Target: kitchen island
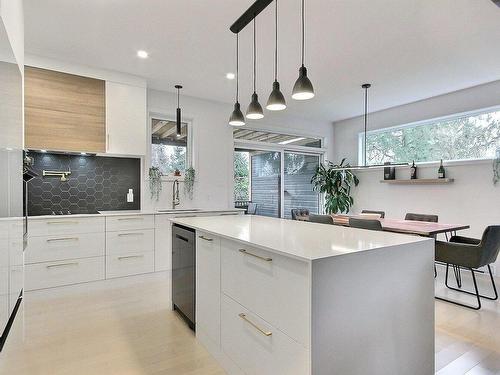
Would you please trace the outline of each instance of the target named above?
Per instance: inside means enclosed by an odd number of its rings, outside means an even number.
[[[434,374],[434,284],[433,280],[434,239],[305,222],[246,215],[233,216],[174,218],[173,222],[196,230],[196,337],[230,374],[317,375],[348,374]]]

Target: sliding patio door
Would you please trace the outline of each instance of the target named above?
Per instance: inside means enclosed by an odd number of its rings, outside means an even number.
[[[281,217],[281,152],[271,151],[250,151],[251,176],[250,181],[251,201],[257,205],[257,214],[262,216]]]
[[[291,209],[296,208],[302,208],[307,209],[312,213],[318,214],[320,211],[320,194],[312,189],[311,179],[320,163],[320,156],[316,154],[309,154],[294,152],[290,152],[284,151],[283,186],[283,199],[284,203],[283,218],[291,218]]]

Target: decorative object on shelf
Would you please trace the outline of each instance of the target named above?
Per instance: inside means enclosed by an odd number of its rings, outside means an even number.
[[[253,93],[251,97],[251,102],[247,108],[246,117],[250,119],[262,119],[264,116],[262,107],[258,100],[258,96],[256,92],[256,27],[255,22],[256,24],[256,17],[253,20]]]
[[[177,137],[180,137],[182,133],[181,118],[181,109],[179,103],[180,89],[184,88],[182,87],[184,86],[178,85],[173,86],[177,89],[177,100],[176,119],[176,133]]]
[[[350,166],[345,163],[345,158],[337,165],[327,161],[327,165],[321,164],[317,167],[316,171],[311,180],[314,190],[325,194],[325,210],[328,214],[333,213],[348,213],[354,201],[351,195],[351,189],[353,185],[358,187],[359,180],[355,174],[350,170],[345,168]]]
[[[181,173],[179,169],[175,169],[174,174],[174,176],[179,177],[181,176]]]
[[[440,179],[444,179],[446,176],[445,169],[443,165],[443,160],[441,159],[440,163],[440,167],[438,169],[438,178]]]
[[[184,183],[184,190],[187,194],[190,200],[191,199],[193,198],[194,185],[195,175],[195,169],[192,167],[188,167],[185,172]]]
[[[230,117],[229,121],[229,125],[234,126],[245,126],[245,120],[243,115],[241,111],[239,100],[239,35],[237,32],[236,37],[236,100],[234,105],[234,109]]]
[[[268,99],[266,107],[269,110],[274,111],[278,111],[286,109],[286,102],[284,96],[280,90],[280,85],[277,79],[278,71],[278,0],[275,0],[275,51],[274,58],[275,56],[274,67],[274,81],[272,87],[272,91]]]
[[[386,168],[386,164],[367,165],[367,131],[368,109],[368,90],[372,85],[368,83],[366,83],[361,86],[364,91],[364,131],[363,140],[364,142],[363,165],[351,166],[348,164],[344,166],[337,168],[340,170],[348,170],[367,169],[371,169]],[[408,166],[408,163],[392,163],[391,165],[394,167],[399,166]]]
[[[413,179],[411,180],[417,179],[417,165],[416,167],[415,162],[413,159],[413,162],[410,168],[410,179]]]
[[[496,151],[495,159],[493,161],[493,183],[496,185],[497,182],[500,181],[500,149],[499,147]]]
[[[301,20],[302,30],[301,59],[302,61],[301,66],[299,69],[299,76],[294,85],[292,93],[292,98],[296,100],[305,100],[313,98],[315,95],[313,86],[311,82],[307,76],[307,70],[304,64],[305,38],[305,2],[306,1],[302,0],[301,5]]]
[[[395,171],[396,171],[395,167],[391,166],[391,164],[390,162],[386,162],[385,165],[387,165],[388,166],[384,167],[384,180],[395,180]]]
[[[151,199],[155,198],[157,202],[159,199],[160,194],[162,190],[162,174],[159,168],[157,167],[151,167],[149,170],[149,184],[151,196]]]

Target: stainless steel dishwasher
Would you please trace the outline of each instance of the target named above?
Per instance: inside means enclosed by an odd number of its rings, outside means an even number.
[[[196,251],[195,230],[178,224],[174,224],[172,230],[172,299],[173,307],[187,323],[190,328],[195,330],[195,265]]]

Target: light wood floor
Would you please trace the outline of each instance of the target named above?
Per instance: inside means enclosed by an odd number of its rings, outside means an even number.
[[[213,375],[225,374],[215,361],[196,340],[193,334],[169,307],[168,299],[170,287],[163,273],[108,281],[27,293],[25,297],[24,308],[14,326],[6,346],[0,356],[0,374],[33,375],[81,375],[134,375],[138,374]],[[483,310],[476,312],[436,301],[436,374],[462,375],[500,374],[500,308],[498,302],[485,303]]]

